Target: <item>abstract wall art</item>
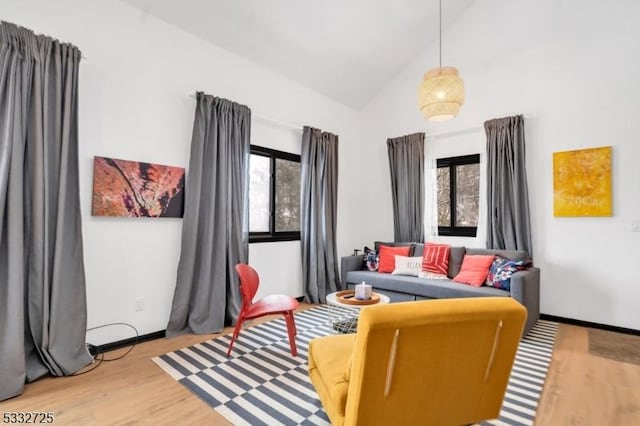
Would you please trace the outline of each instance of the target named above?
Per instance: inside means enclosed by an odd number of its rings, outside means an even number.
[[[553,153],[554,193],[554,216],[558,217],[597,216],[612,216],[612,190],[611,167],[612,150],[611,146],[603,147]]]
[[[184,203],[185,168],[102,157],[94,157],[94,172],[92,206],[92,215],[97,216],[156,217],[183,217]]]

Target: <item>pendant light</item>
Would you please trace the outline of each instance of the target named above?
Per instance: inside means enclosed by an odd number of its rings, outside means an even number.
[[[430,70],[425,74],[418,91],[418,106],[420,110],[427,119],[431,121],[446,121],[456,116],[464,102],[464,85],[463,81],[459,76],[458,70],[454,67],[442,67],[442,0],[439,0],[439,67]]]

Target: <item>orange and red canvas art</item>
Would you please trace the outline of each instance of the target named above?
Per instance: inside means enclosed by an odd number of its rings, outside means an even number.
[[[183,217],[184,209],[185,168],[102,157],[94,157],[94,171],[92,209],[93,216],[157,217]]]
[[[612,216],[612,190],[611,167],[612,147],[603,147],[561,152],[554,152],[553,157],[553,167],[554,179],[553,183],[554,197],[554,216],[558,217],[569,216]]]

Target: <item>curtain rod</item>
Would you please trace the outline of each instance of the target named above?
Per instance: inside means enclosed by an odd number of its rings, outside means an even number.
[[[425,138],[434,137],[448,135],[452,135],[470,133],[482,130],[485,127],[481,126],[475,126],[471,127],[455,130],[437,132],[433,132],[425,133]]]
[[[260,114],[252,112],[252,116],[264,121],[283,127],[288,128],[295,131],[299,133],[303,133],[303,126],[295,124],[289,123],[270,117]]]
[[[453,135],[471,133],[478,131],[484,130],[484,123],[483,125],[479,125],[460,129],[447,131],[435,132],[431,132],[425,133],[425,138],[449,135]],[[523,115],[523,119],[527,120],[531,118]]]
[[[285,122],[278,119],[274,118],[252,111],[251,116],[267,122],[283,127],[288,128],[295,131],[299,133],[303,133],[303,126],[296,124]],[[195,94],[189,94],[189,97],[196,99]]]

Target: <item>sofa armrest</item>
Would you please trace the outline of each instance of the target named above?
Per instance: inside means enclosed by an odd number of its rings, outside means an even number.
[[[365,255],[356,255],[354,256],[347,256],[341,258],[341,280],[342,284],[346,289],[346,274],[350,271],[363,270],[364,260]]]
[[[540,317],[540,272],[539,268],[533,267],[527,270],[514,273],[511,278],[511,297],[515,299],[527,308],[528,314],[524,332],[525,336]]]

